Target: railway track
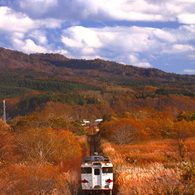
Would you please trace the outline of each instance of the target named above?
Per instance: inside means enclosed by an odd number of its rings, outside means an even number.
[[[100,149],[100,134],[98,131],[96,134],[90,135],[87,136],[87,140],[90,147],[90,155],[92,155],[96,152],[100,153],[101,152]]]
[[[87,135],[87,141],[89,145],[90,149],[90,156],[94,155],[95,152],[98,152],[96,153],[101,154],[102,152],[100,148],[100,140],[101,140],[100,136],[100,132],[99,131],[96,133],[91,135]],[[117,195],[117,187],[115,184],[112,192],[112,195]]]

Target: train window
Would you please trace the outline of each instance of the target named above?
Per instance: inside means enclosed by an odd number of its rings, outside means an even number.
[[[94,169],[94,175],[100,175],[100,169]]]
[[[95,161],[99,161],[99,157],[95,157]]]
[[[102,170],[103,173],[112,173],[113,171],[112,167],[103,167]]]
[[[81,173],[85,174],[89,174],[92,173],[92,168],[90,167],[84,167],[86,168],[81,168]]]
[[[101,163],[93,163],[93,165],[101,165]]]
[[[104,157],[104,161],[107,162],[109,162],[109,158],[108,157]]]

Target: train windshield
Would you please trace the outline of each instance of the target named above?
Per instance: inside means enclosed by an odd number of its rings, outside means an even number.
[[[84,174],[88,174],[92,173],[92,168],[90,167],[84,167],[86,168],[81,168],[81,173]]]
[[[103,167],[102,170],[103,173],[112,173],[113,171],[112,167]]]

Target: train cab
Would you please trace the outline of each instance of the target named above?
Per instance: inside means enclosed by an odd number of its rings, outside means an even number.
[[[81,185],[83,193],[85,195],[95,194],[100,195],[110,195],[112,194],[113,186],[113,165],[108,157],[101,156],[96,153],[94,155],[87,157],[86,157],[82,159],[81,168]]]

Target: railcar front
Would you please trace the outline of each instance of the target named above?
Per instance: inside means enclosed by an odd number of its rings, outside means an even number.
[[[95,194],[100,195],[110,195],[112,194],[113,184],[113,165],[108,157],[100,156],[96,154],[92,156],[83,158],[82,160],[81,169],[81,185],[83,193],[85,195]]]

